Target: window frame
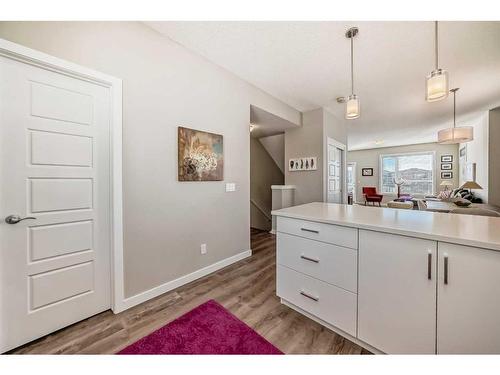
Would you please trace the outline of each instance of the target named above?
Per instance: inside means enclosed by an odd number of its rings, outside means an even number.
[[[437,170],[436,151],[420,151],[416,152],[395,153],[385,154],[379,154],[379,169],[378,188],[380,193],[385,195],[392,196],[397,196],[397,193],[387,193],[383,191],[383,159],[387,157],[412,156],[423,155],[432,155],[432,192],[428,194],[416,193],[409,193],[413,196],[420,197],[427,195],[434,195],[437,190],[436,187],[437,178],[436,176]]]

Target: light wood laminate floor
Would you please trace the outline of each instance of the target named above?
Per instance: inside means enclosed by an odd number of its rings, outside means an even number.
[[[268,233],[252,229],[251,236],[252,256],[212,274],[118,314],[107,311],[87,319],[11,351],[18,354],[52,353],[57,354],[81,353],[86,354],[109,354],[114,353],[143,337],[210,299],[217,301],[285,353],[346,354],[369,353],[364,349],[306,317],[281,304],[275,293],[275,237]]]

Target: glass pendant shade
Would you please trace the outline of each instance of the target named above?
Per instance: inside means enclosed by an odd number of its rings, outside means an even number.
[[[473,140],[473,126],[464,126],[462,127],[458,127],[443,129],[438,132],[438,143],[443,144],[455,144],[468,142]]]
[[[360,102],[357,96],[355,95],[349,95],[347,98],[346,103],[346,107],[345,118],[349,120],[351,119],[355,119],[360,117]]]
[[[429,102],[433,102],[441,100],[447,98],[449,94],[448,76],[448,72],[442,69],[438,69],[431,72],[426,81],[426,100]]]

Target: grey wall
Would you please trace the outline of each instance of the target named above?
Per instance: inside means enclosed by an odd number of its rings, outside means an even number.
[[[476,182],[484,189],[473,191],[475,196],[480,197],[484,203],[489,203],[489,143],[489,128],[488,124],[489,120],[489,114],[487,110],[476,117],[465,122],[458,122],[456,126],[464,126],[466,125],[474,127],[474,139],[466,144],[460,144],[460,148],[466,145],[467,155],[467,163],[476,163]],[[461,179],[458,183],[462,184],[466,181]],[[493,146],[498,148],[498,145]]]
[[[453,187],[458,187],[458,173],[459,169],[458,156],[458,145],[442,145],[435,143],[422,144],[380,148],[352,151],[348,151],[348,162],[356,162],[356,198],[359,203],[363,201],[362,186],[375,186],[379,190],[379,159],[381,154],[392,154],[413,152],[436,151],[437,192],[443,189],[438,185],[442,182],[440,174],[440,159],[441,155],[453,155],[453,179],[451,180],[454,185]],[[362,176],[362,168],[373,168],[374,172],[372,177]],[[395,197],[390,195],[384,195],[383,203],[391,200]]]
[[[287,129],[285,132],[285,185],[296,185],[295,196],[295,204],[298,205],[311,202],[318,202],[323,201],[323,108],[302,113],[302,126],[295,129]],[[316,155],[318,168],[316,171],[298,171],[290,172],[288,166],[288,160],[291,158],[306,157]]]
[[[295,205],[313,202],[321,202],[325,200],[325,194],[326,186],[324,173],[325,169],[324,164],[326,156],[327,145],[326,142],[328,137],[332,138],[343,144],[347,144],[347,128],[344,120],[339,120],[330,112],[323,108],[320,108],[302,113],[302,127],[285,130],[285,185],[296,185],[295,196]],[[288,171],[288,162],[290,158],[305,157],[316,156],[318,168],[316,171],[298,171],[292,172]]]
[[[495,205],[500,207],[500,107],[499,107],[489,112],[489,148],[488,146],[489,154],[489,181],[488,194],[489,204]]]
[[[328,111],[329,110],[324,109],[323,113],[324,123],[324,132],[325,136],[332,138],[341,143],[347,146],[348,136],[348,132],[347,130],[350,123],[343,119],[338,119],[335,115]],[[351,124],[355,126],[355,122]]]
[[[131,296],[169,281],[250,248],[249,230],[250,222],[249,202],[250,194],[249,125],[250,105],[254,104],[294,123],[300,124],[300,113],[269,95],[137,22],[0,22],[0,37],[123,79],[123,166],[125,295]],[[237,192],[225,193],[224,182],[177,182],[177,129],[180,125],[222,134],[224,138],[224,181],[236,183]],[[208,254],[200,255],[200,243],[207,243]]]
[[[271,185],[282,185],[285,177],[275,162],[258,139],[250,138],[250,198],[256,204],[250,204],[251,222],[251,227],[264,230],[271,230],[271,222],[267,219],[271,217],[272,201],[272,196]],[[255,205],[262,209],[267,213],[267,218]]]
[[[283,132],[282,134],[278,134],[259,138],[258,137],[259,141],[270,156],[274,161],[283,174],[285,169],[284,156],[285,158],[284,152],[285,136]]]

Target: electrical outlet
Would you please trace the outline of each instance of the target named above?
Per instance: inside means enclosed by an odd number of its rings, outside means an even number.
[[[236,190],[236,186],[235,183],[226,183],[225,187],[225,191],[228,192],[234,192]]]
[[[205,244],[201,244],[200,249],[201,254],[206,254],[207,252],[207,245]]]

